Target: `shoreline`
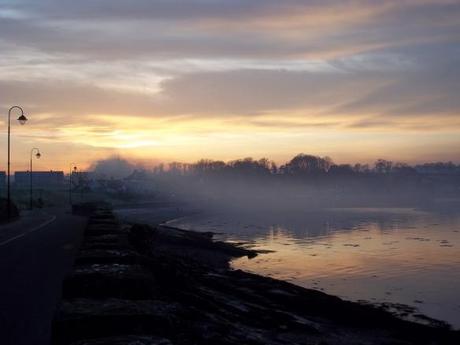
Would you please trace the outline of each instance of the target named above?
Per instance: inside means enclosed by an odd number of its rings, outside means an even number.
[[[460,331],[460,329],[455,328],[446,321],[439,320],[428,316],[419,311],[417,307],[397,302],[391,302],[385,301],[377,302],[360,298],[352,299],[341,297],[340,298],[353,303],[357,303],[361,305],[368,305],[386,310],[396,317],[400,318],[402,320],[414,322],[424,325],[431,325],[435,324],[448,325],[452,330]],[[203,233],[215,235],[222,235],[222,232],[206,231],[206,232],[191,228],[182,228],[175,226],[171,226],[170,224],[182,219],[204,212],[195,210],[191,213],[190,210],[175,215],[174,217],[168,218],[158,223],[149,223],[149,225],[156,226],[167,227],[181,231],[199,233]],[[268,250],[252,250],[252,242],[238,241],[239,242],[228,241],[224,239],[219,239],[216,241],[223,242],[241,248],[247,249],[254,252],[255,254],[252,258],[258,255],[273,252]],[[280,279],[281,280],[309,290],[324,292],[324,290],[316,289],[312,287],[307,287]],[[240,257],[234,257],[229,260],[229,268],[237,270],[239,269],[231,266],[231,262],[239,258]],[[260,275],[264,277],[270,277],[253,271],[244,271],[253,274]],[[424,212],[419,210],[414,210],[414,212]],[[335,294],[328,294],[335,297]],[[354,212],[355,208],[350,209]],[[137,222],[128,222],[132,224]],[[333,211],[336,209],[330,209]],[[384,211],[388,211],[386,208]],[[378,211],[381,212],[380,208]]]
[[[385,310],[399,319],[405,321],[414,322],[423,325],[436,327],[436,325],[446,326],[450,328],[454,331],[460,331],[460,329],[455,329],[448,322],[432,318],[423,314],[415,307],[400,303],[384,302],[374,302],[362,299],[354,300],[336,296],[318,289],[308,287],[304,287],[298,284],[277,278],[273,278],[256,272],[247,271],[232,267],[231,262],[247,255],[244,255],[231,257],[229,260],[229,268],[233,270],[240,270],[246,273],[252,274],[263,277],[277,280],[291,284],[304,289],[321,292],[331,296],[339,298],[345,301],[362,305],[369,306]],[[212,232],[204,232],[197,230],[180,228],[167,225],[168,223],[187,217],[185,216],[171,220],[157,225],[160,227],[164,227],[173,230],[194,233],[210,235],[210,238],[217,243],[224,243],[237,248],[241,248],[251,252],[251,257],[247,256],[249,260],[259,255],[267,254],[271,252],[266,250],[257,250],[246,247],[251,244],[248,242],[234,242],[214,240],[213,236],[220,233]]]
[[[312,344],[457,344],[460,339],[460,332],[451,330],[444,324],[431,327],[399,319],[382,309],[351,302],[314,290],[303,288],[290,283],[229,268],[229,261],[233,256],[254,255],[254,252],[231,244],[212,240],[211,233],[202,233],[161,226],[136,225],[128,226],[121,224],[110,211],[101,210],[91,216],[73,273],[64,281],[63,298],[58,309],[53,327],[53,344],[65,345],[127,344],[126,337],[138,344],[190,345],[195,344],[251,345]]]

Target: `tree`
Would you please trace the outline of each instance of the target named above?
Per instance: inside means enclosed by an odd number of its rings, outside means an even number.
[[[289,162],[283,167],[283,172],[294,175],[315,174],[323,173],[327,172],[332,164],[332,160],[328,157],[322,158],[317,156],[302,154],[298,154]]]
[[[353,166],[353,171],[356,173],[360,173],[365,174],[370,172],[370,169],[368,164],[364,164],[358,163]]]
[[[391,172],[393,164],[393,162],[382,159],[378,159],[375,164],[374,168],[375,172],[383,174],[387,174]]]
[[[408,175],[416,173],[416,170],[412,167],[405,163],[403,163],[397,162],[399,163],[395,163],[392,168],[392,172],[401,175]]]
[[[249,157],[243,159],[235,160],[228,163],[228,167],[232,172],[243,175],[266,175],[270,174],[270,161],[265,158],[260,159],[257,161]]]
[[[165,164],[161,163],[159,164],[153,168],[153,173],[157,175],[165,173],[164,172],[164,165]]]
[[[341,164],[339,165],[333,165],[330,167],[329,174],[340,175],[352,175],[354,172],[352,166],[348,164]]]
[[[179,175],[183,174],[184,170],[184,164],[183,164],[179,162],[171,162],[170,164],[169,162],[169,167],[168,171],[172,174]]]
[[[221,172],[226,168],[226,164],[222,161],[217,161],[205,159],[202,159],[197,162],[193,164],[190,165],[190,170],[197,174],[205,174]]]

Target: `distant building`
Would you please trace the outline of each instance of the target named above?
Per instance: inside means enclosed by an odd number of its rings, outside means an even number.
[[[64,185],[64,175],[63,171],[34,171],[32,174],[33,184],[35,188],[55,188],[60,187]],[[29,186],[30,182],[30,171],[16,171],[14,177],[15,185],[18,187],[22,187]]]
[[[83,171],[72,171],[72,179],[75,180],[81,179],[84,180],[89,181],[95,178],[95,176],[93,172]],[[67,180],[70,174],[67,174]]]

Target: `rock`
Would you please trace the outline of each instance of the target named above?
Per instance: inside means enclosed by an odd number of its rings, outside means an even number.
[[[90,249],[127,249],[127,236],[123,233],[119,232],[117,233],[112,233],[100,234],[92,236],[86,235],[81,248],[85,250]]]
[[[62,301],[57,312],[54,324],[53,344],[67,345],[73,342],[96,338],[122,336],[126,334],[164,336],[175,333],[177,320],[184,317],[179,306],[174,303],[157,300],[141,300],[137,301],[117,299],[107,299],[99,300],[82,298],[80,299],[70,299]]]
[[[116,264],[97,264],[76,266],[71,275],[64,280],[63,289],[63,298],[85,297],[92,298],[107,298],[111,297],[115,298],[140,299],[149,299],[155,297],[155,284],[154,279],[151,273],[140,265]]]
[[[93,225],[99,225],[112,226],[116,227],[120,225],[119,224],[114,217],[113,219],[110,218],[90,218],[90,224]]]
[[[141,261],[140,257],[135,251],[128,249],[113,250],[107,249],[89,249],[85,250],[81,250],[78,255],[76,262],[77,265],[90,264],[107,264],[111,263],[126,264],[135,264]]]
[[[85,231],[85,235],[93,236],[94,235],[114,234],[118,234],[122,231],[119,224],[97,224],[90,222],[87,227]]]
[[[132,245],[136,247],[136,249],[143,253],[150,253],[152,246],[152,242],[155,235],[155,229],[154,229],[147,225],[139,224],[135,224],[130,228],[128,237],[129,241]]]
[[[120,242],[120,238],[119,233],[110,233],[108,234],[98,235],[90,236],[86,236],[85,239],[86,242],[109,242],[118,243]]]
[[[102,202],[84,202],[86,203],[81,203],[72,205],[72,212],[75,214],[84,215],[105,214],[109,214],[110,211],[108,211],[110,207],[109,204]]]
[[[213,234],[209,232],[202,233],[194,231],[187,231],[167,226],[161,226],[156,230],[156,238],[164,242],[167,242],[178,245],[191,247],[197,249],[212,251],[225,255],[229,261],[232,258],[246,256],[252,258],[258,255],[256,251],[243,248],[229,243],[213,240]]]
[[[119,336],[103,338],[91,339],[83,340],[72,343],[71,345],[173,345],[168,339],[152,336],[130,335],[125,336]]]

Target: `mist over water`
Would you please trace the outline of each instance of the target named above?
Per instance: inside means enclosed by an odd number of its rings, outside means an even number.
[[[149,173],[138,171],[135,181],[141,185],[154,186],[158,199],[167,200],[173,207],[139,207],[118,211],[128,221],[156,224],[167,221],[169,225],[191,230],[216,232],[216,238],[227,241],[242,242],[258,250],[269,251],[253,259],[239,258],[232,263],[233,267],[288,281],[309,288],[317,289],[346,299],[384,305],[404,317],[425,321],[418,314],[445,321],[460,329],[460,303],[457,298],[460,286],[460,210],[457,195],[460,188],[460,167],[452,163],[431,163],[414,166],[379,159],[373,167],[365,165],[335,165],[330,158],[299,154],[284,165],[278,166],[266,159],[254,160],[250,158],[228,162],[203,160],[193,164],[172,163],[168,169],[158,168]]]

